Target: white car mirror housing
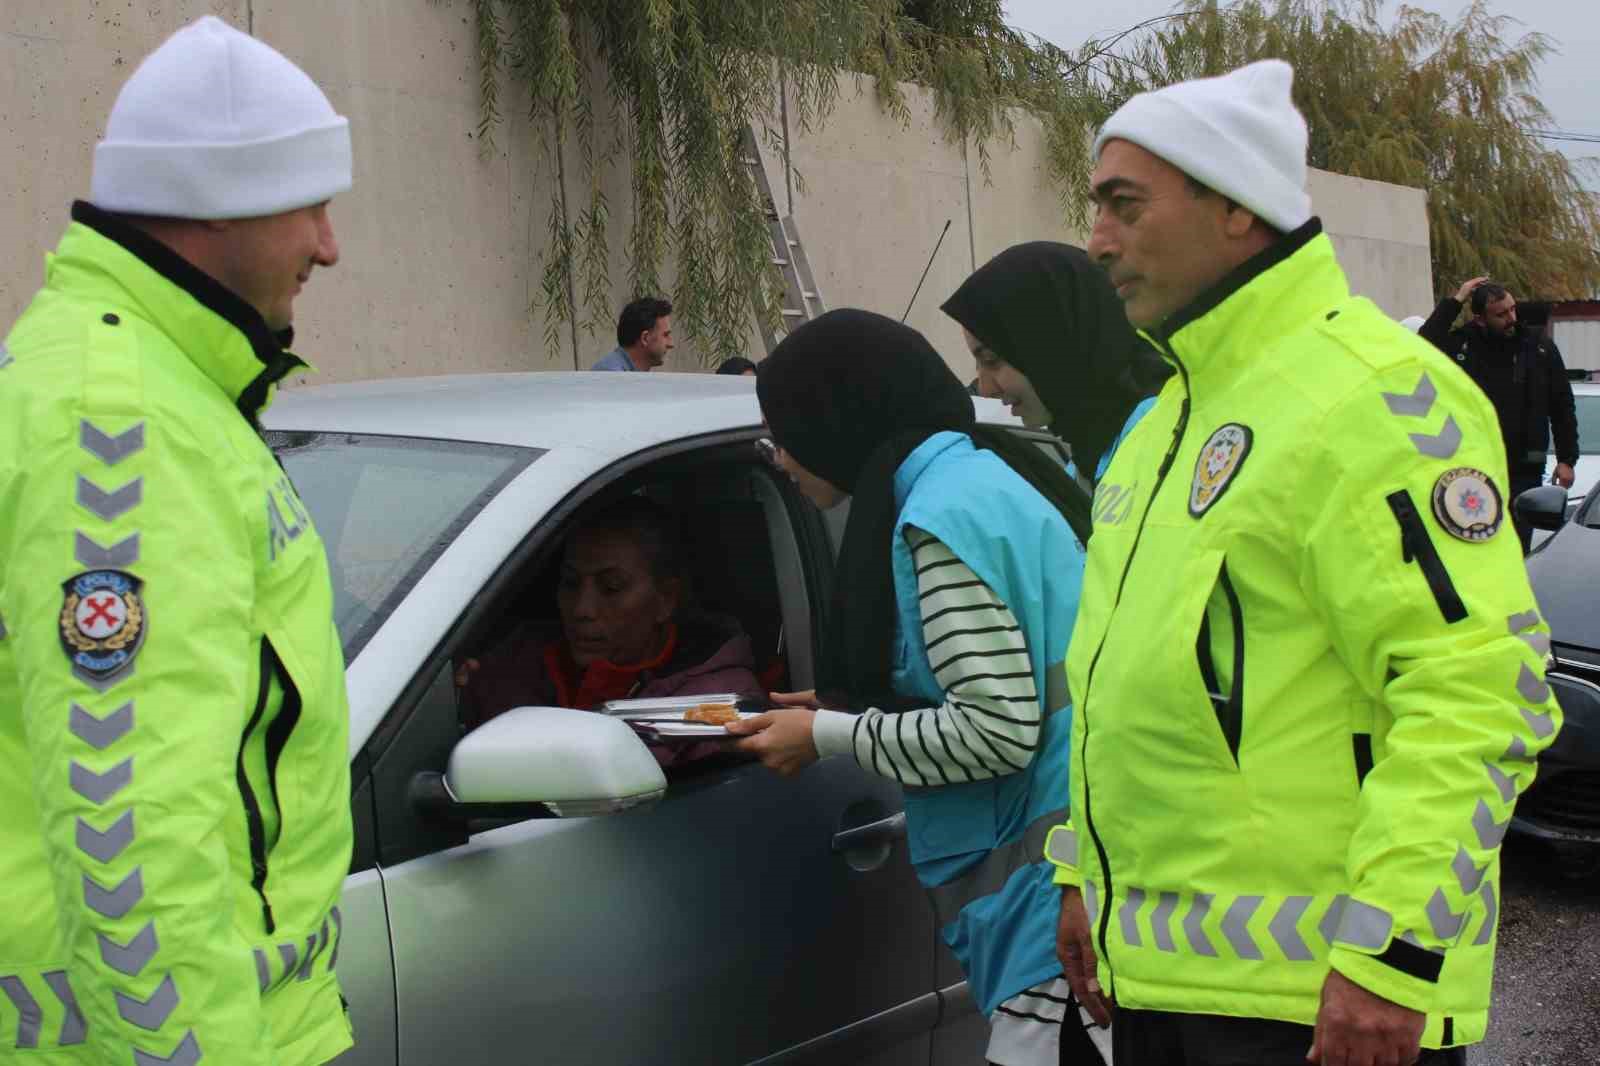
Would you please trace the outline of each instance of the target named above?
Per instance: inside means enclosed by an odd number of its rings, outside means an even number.
[[[449,805],[462,815],[540,805],[558,817],[583,817],[613,813],[654,803],[664,795],[667,783],[662,768],[638,736],[623,720],[596,713],[557,707],[523,707],[502,713],[462,738],[451,753],[441,784]]]

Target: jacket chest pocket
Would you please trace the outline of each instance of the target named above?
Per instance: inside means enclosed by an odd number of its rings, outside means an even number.
[[[1245,702],[1248,667],[1246,652],[1246,618],[1241,597],[1222,549],[1193,550],[1175,577],[1164,577],[1166,610],[1162,611],[1156,598],[1148,600],[1151,609],[1137,628],[1139,642],[1148,650],[1150,666],[1142,667],[1134,686],[1155,704],[1170,708],[1198,743],[1186,743],[1178,750],[1166,748],[1170,742],[1154,741],[1182,763],[1223,767],[1237,771],[1245,723]],[[1170,716],[1156,716],[1146,727],[1157,734],[1175,728]]]
[[[1237,768],[1243,727],[1245,671],[1245,639],[1244,620],[1239,596],[1229,575],[1227,560],[1219,554],[1215,575],[1201,613],[1195,641],[1195,656],[1205,690],[1223,740],[1233,763]]]

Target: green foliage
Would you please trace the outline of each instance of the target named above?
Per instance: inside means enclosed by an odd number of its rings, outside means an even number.
[[[577,356],[579,328],[604,334],[614,322],[608,250],[619,226],[628,252],[629,287],[637,294],[662,290],[664,263],[675,262],[674,316],[709,363],[744,349],[749,335],[752,291],[763,293],[761,315],[778,323],[782,283],[771,264],[764,211],[742,160],[741,139],[750,126],[776,147],[780,92],[791,131],[803,133],[825,121],[845,81],[869,80],[882,106],[903,119],[909,118],[902,82],[918,82],[933,90],[941,130],[953,142],[973,141],[986,173],[992,143],[1010,144],[1016,108],[1032,111],[1045,122],[1052,171],[1066,216],[1083,221],[1088,123],[1097,99],[1083,74],[1063,77],[1069,56],[1004,25],[1000,0],[474,0],[481,68],[482,144],[489,151],[502,114],[501,74],[524,94],[555,184],[539,298],[551,354],[561,349],[564,325]],[[603,178],[610,168],[625,165],[631,178],[633,217],[618,220],[605,196]]]
[[[1582,169],[1529,132],[1554,125],[1536,95],[1538,64],[1553,50],[1549,38],[1534,32],[1512,38],[1519,23],[1490,13],[1485,0],[1476,0],[1454,23],[1416,7],[1400,7],[1391,26],[1380,23],[1378,0],[1240,0],[1222,7],[1213,0],[1190,0],[1183,16],[1150,28],[1118,52],[1097,60],[1098,113],[1104,117],[1135,92],[1185,79],[1218,74],[1259,58],[1281,57],[1296,66],[1295,100],[1309,122],[1311,165],[1340,173],[1423,188],[1427,191],[1436,294],[1453,293],[1464,279],[1486,273],[1527,298],[1586,297],[1600,290],[1600,206],[1581,186]]]

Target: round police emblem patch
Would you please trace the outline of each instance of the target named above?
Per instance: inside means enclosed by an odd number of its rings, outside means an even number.
[[[79,574],[64,583],[64,601],[59,623],[62,644],[77,676],[97,686],[110,683],[128,671],[142,643],[146,627],[146,617],[139,579],[120,571],[98,570]]]
[[[1216,430],[1203,446],[1197,459],[1189,501],[1189,513],[1196,518],[1201,517],[1222,495],[1243,464],[1251,448],[1254,435],[1249,427],[1236,423],[1229,423]]]
[[[1449,534],[1463,541],[1478,542],[1488,540],[1500,529],[1504,515],[1502,497],[1489,475],[1477,469],[1464,467],[1448,470],[1437,479],[1432,494],[1432,510],[1437,521]]]

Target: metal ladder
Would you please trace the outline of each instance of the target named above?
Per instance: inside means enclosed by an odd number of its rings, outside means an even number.
[[[760,154],[753,127],[746,126],[740,146],[744,162],[756,185],[765,212],[772,253],[772,263],[779,268],[785,284],[780,329],[776,330],[761,316],[763,296],[759,279],[751,293],[753,308],[757,314],[766,350],[769,355],[782,339],[800,325],[821,315],[826,309],[816,285],[810,264],[792,215],[780,215],[765,166]]]

